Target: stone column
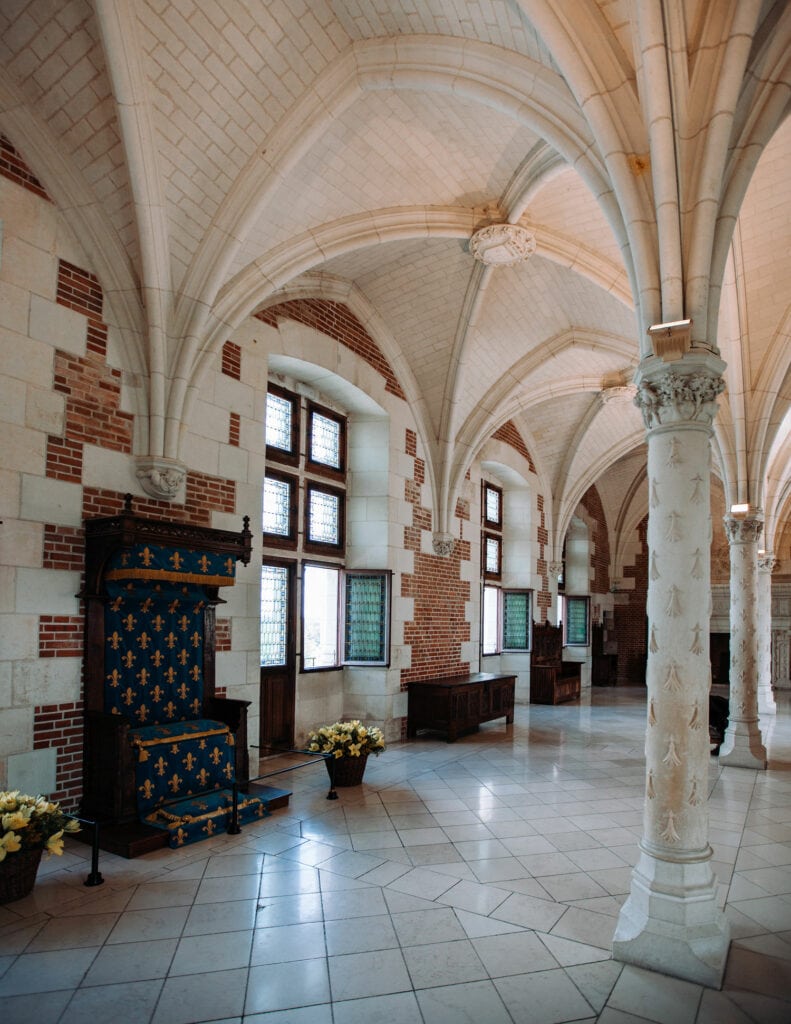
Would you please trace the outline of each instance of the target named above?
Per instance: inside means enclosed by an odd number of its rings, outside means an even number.
[[[773,688],[772,650],[773,643],[772,602],[772,575],[779,566],[779,562],[770,552],[758,555],[758,717],[776,715],[777,708]]]
[[[725,516],[724,521],[730,549],[730,669],[729,724],[720,750],[719,759],[721,765],[761,769],[767,767],[767,757],[760,730],[758,715],[758,572],[757,557],[758,541],[764,524],[759,510],[753,509],[743,514]]]
[[[649,584],[647,600],[649,643],[647,670],[646,787],[643,832],[629,896],[620,913],[613,941],[613,958],[712,987],[720,988],[729,946],[729,926],[716,901],[717,885],[711,864],[712,851],[708,841],[707,783],[710,758],[708,732],[710,585],[710,438],[717,397],[723,389],[723,363],[709,351],[696,350],[669,364],[652,355],[639,366],[637,403],[647,427],[649,507]]]

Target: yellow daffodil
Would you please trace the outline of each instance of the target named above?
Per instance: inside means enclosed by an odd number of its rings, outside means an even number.
[[[46,850],[51,854],[62,855],[64,849],[63,834],[63,829],[49,837],[46,844]]]

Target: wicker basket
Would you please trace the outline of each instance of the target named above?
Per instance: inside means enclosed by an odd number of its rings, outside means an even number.
[[[368,757],[367,753],[357,757],[346,757],[327,759],[325,763],[331,780],[335,787],[347,787],[361,785]]]
[[[0,864],[0,905],[18,900],[28,895],[34,887],[43,849],[39,847],[34,849],[22,850],[8,854]]]

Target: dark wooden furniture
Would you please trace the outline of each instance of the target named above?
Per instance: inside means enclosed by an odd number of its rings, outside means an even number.
[[[614,650],[614,641],[607,639],[608,631],[603,624],[594,623],[592,629],[592,646],[591,685],[596,686],[612,686],[617,685],[617,654]]]
[[[578,699],[581,691],[581,668],[580,663],[562,662],[562,627],[544,623],[533,625],[530,679],[530,703],[554,705]]]
[[[515,675],[483,673],[476,673],[443,678],[408,683],[408,710],[407,737],[414,738],[419,730],[432,730],[446,733],[447,742],[454,742],[461,734],[477,730],[480,723],[505,717],[506,724],[512,724],[514,716]]]
[[[135,765],[142,757],[134,744],[138,726],[147,721],[138,709],[136,717],[108,701],[108,686],[129,690],[140,689],[141,666],[146,666],[149,680],[156,674],[159,661],[149,657],[157,637],[141,637],[133,619],[129,624],[129,639],[109,632],[113,601],[111,587],[124,584],[126,574],[149,595],[148,606],[157,606],[165,575],[169,586],[182,586],[186,604],[193,606],[201,628],[183,645],[194,652],[195,674],[202,678],[188,717],[228,728],[235,741],[235,777],[244,790],[249,778],[247,720],[248,701],[218,696],[215,691],[215,607],[222,602],[220,586],[232,585],[236,562],[249,563],[252,539],[246,516],[243,530],[237,533],[170,521],[149,519],[132,513],[131,496],[127,496],[125,510],[118,515],[85,521],[86,569],[84,592],[86,627],[84,658],[84,763],[82,815],[100,821],[100,846],[122,856],[133,857],[164,845],[168,836],[160,829],[152,829],[140,820]],[[178,553],[204,553],[213,560],[206,584]],[[115,665],[110,672],[110,654],[127,643],[144,647],[145,651],[129,651],[127,671]],[[131,563],[142,551],[153,570],[136,568]],[[176,555],[164,564],[160,561],[172,551]]]

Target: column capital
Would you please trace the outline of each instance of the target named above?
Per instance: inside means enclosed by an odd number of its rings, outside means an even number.
[[[717,398],[726,386],[722,374],[726,364],[709,350],[694,350],[670,365],[658,357],[652,356],[642,361],[636,375],[637,392],[633,403],[641,410],[647,431],[664,426],[696,424],[710,428],[717,410]]]
[[[756,509],[749,513],[742,515],[727,515],[723,517],[726,535],[730,544],[745,544],[757,542],[763,529],[763,516],[761,511]]]
[[[771,575],[779,570],[780,566],[780,560],[775,557],[772,553],[765,553],[758,556],[757,563],[760,571]]]

